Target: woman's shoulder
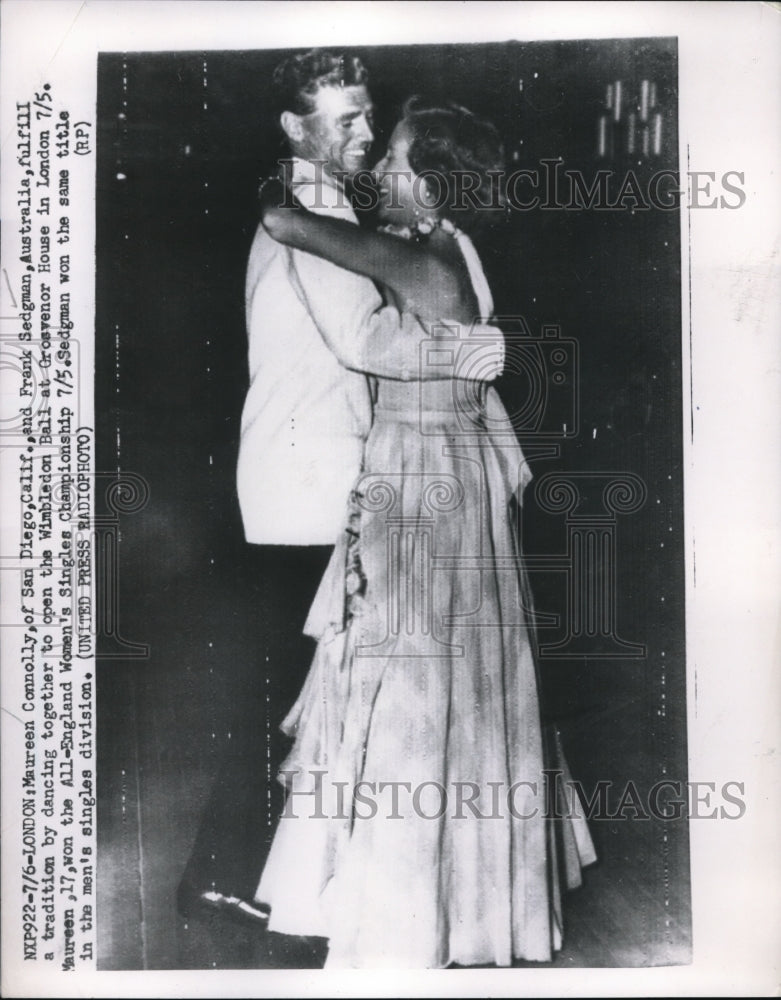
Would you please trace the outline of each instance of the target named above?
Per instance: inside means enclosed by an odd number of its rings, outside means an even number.
[[[478,302],[470,270],[461,248],[460,241],[452,235],[447,241],[439,241],[430,254],[429,275],[432,286],[436,288],[438,296],[468,314],[467,319],[472,320],[477,314]],[[451,315],[456,318],[452,313],[440,313],[440,315]]]

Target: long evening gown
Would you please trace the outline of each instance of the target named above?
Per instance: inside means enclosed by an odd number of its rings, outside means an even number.
[[[546,818],[545,767],[566,771],[556,732],[542,732],[530,615],[532,603],[512,509],[532,477],[497,392],[481,383],[453,379],[413,383],[381,379],[361,475],[349,500],[346,522],[305,627],[319,641],[302,693],[282,726],[296,741],[281,775],[291,792],[255,897],[271,907],[269,929],[283,933],[329,937],[328,967],[442,968],[452,964],[509,966],[514,958],[548,962],[562,941],[561,888],[580,885],[581,867],[596,859],[585,820]],[[456,232],[483,315],[491,313],[490,293],[471,240]]]

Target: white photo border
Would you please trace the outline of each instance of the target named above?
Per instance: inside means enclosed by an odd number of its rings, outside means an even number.
[[[309,3],[5,0],[2,7],[2,127],[5,176],[17,96],[31,93],[49,79],[95,120],[98,51],[222,50],[285,47],[673,36],[678,38],[680,171],[742,172],[747,200],[738,210],[682,211],[682,283],[689,775],[691,780],[745,782],[746,813],[738,822],[690,822],[694,957],[690,967],[639,969],[549,969],[372,974],[264,971],[101,972],[42,975],[38,963],[20,963],[14,933],[3,933],[3,994],[7,996],[169,996],[406,995],[511,996],[522,990],[539,996],[656,995],[771,995],[779,989],[779,892],[779,755],[781,684],[776,666],[780,640],[777,594],[781,497],[781,390],[779,255],[781,131],[781,10],[770,3]],[[17,763],[3,724],[3,815],[12,815]],[[19,494],[4,488],[2,512],[4,547],[15,526]],[[3,840],[3,889],[12,892],[8,856],[17,848],[10,835]],[[4,184],[2,220],[12,218]],[[4,670],[3,704],[9,690]]]

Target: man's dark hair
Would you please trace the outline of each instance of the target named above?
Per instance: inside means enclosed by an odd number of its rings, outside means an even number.
[[[289,57],[277,66],[273,75],[273,82],[277,115],[288,110],[302,116],[313,112],[317,92],[324,87],[351,86],[366,84],[368,80],[368,72],[358,57],[336,53],[321,49],[313,49],[305,53]]]

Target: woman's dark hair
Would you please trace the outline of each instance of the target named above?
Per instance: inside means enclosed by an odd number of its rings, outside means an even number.
[[[497,129],[488,121],[479,117],[467,109],[454,104],[438,105],[425,104],[419,97],[412,97],[403,108],[403,120],[412,134],[408,155],[410,165],[417,175],[423,175],[441,214],[466,230],[472,229],[490,213],[504,207],[504,147]]]
[[[273,76],[276,110],[279,115],[285,110],[304,116],[314,111],[316,94],[323,87],[354,86],[366,84],[368,80],[368,72],[359,58],[321,49],[313,49],[305,53],[292,56],[286,59],[276,67]]]

